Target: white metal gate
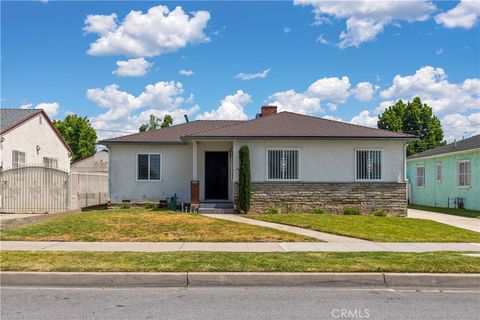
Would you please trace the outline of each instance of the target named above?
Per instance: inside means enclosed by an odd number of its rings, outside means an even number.
[[[69,204],[69,173],[62,170],[38,166],[11,168],[0,173],[1,195],[0,212],[11,213],[37,213],[56,212],[68,210]]]

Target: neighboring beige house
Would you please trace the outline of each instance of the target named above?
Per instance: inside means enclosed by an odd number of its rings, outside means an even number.
[[[416,136],[371,128],[288,112],[277,113],[276,106],[264,106],[255,119],[244,121],[216,121],[198,120],[150,132],[140,133],[100,141],[109,148],[109,194],[111,202],[118,203],[123,201],[142,202],[163,200],[176,194],[179,201],[201,207],[211,207],[217,204],[235,204],[239,171],[239,150],[244,144],[249,147],[250,154],[252,189],[251,212],[263,212],[270,207],[276,207],[284,211],[305,211],[320,207],[332,212],[341,212],[346,207],[357,207],[369,212],[380,207],[398,215],[406,215],[406,144]]]
[[[89,156],[71,162],[71,169],[72,173],[75,172],[103,173],[108,173],[108,150],[104,149]]]
[[[70,162],[71,150],[58,132],[45,112],[40,109],[0,109],[0,127],[1,131],[0,144],[0,169],[5,170],[16,167],[36,165],[61,169],[65,171],[70,171]]]

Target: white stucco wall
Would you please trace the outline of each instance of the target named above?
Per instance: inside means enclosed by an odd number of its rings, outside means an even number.
[[[68,171],[70,170],[70,158],[67,149],[55,132],[48,123],[43,115],[41,114],[25,122],[3,135],[3,141],[1,145],[2,150],[1,154],[1,158],[3,169],[7,169],[12,168],[12,151],[15,150],[25,152],[25,163],[28,165],[43,165],[43,157],[49,157],[58,159],[58,168]],[[41,149],[37,154],[36,147],[38,144]],[[42,117],[41,125],[39,120]]]
[[[110,158],[109,167],[109,179],[110,201],[117,203],[123,200],[129,200],[133,202],[154,201],[163,200],[174,195],[176,192],[179,202],[190,202],[190,182],[192,178],[192,145],[164,145],[116,144],[109,147]],[[162,153],[162,179],[153,181],[141,181],[137,180],[137,153]]]
[[[382,181],[389,182],[405,182],[404,165],[404,141],[363,141],[341,140],[321,140],[317,141],[309,140],[287,140],[283,141],[271,140],[240,140],[234,142],[235,168],[235,181],[238,181],[238,151],[241,146],[245,145],[249,146],[252,181],[257,182],[261,182],[266,181],[266,152],[267,148],[296,148],[300,149],[300,181],[317,182],[351,182],[355,181],[355,149],[383,149],[383,156]]]

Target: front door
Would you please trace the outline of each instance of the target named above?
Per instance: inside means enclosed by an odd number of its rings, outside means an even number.
[[[228,199],[228,152],[205,152],[205,199],[226,200]]]

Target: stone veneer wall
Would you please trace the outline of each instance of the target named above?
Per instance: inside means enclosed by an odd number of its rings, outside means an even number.
[[[406,216],[407,212],[406,187],[406,183],[386,182],[374,182],[362,183],[358,182],[346,183],[298,182],[252,182],[252,192],[251,213],[264,213],[268,208],[273,207],[280,209],[282,213],[291,212],[308,212],[315,208],[322,208],[329,213],[343,213],[344,208],[349,207],[353,207],[361,209],[363,213],[369,214],[376,209],[385,209],[391,214],[399,216]],[[238,186],[235,184],[235,204],[237,200]]]

